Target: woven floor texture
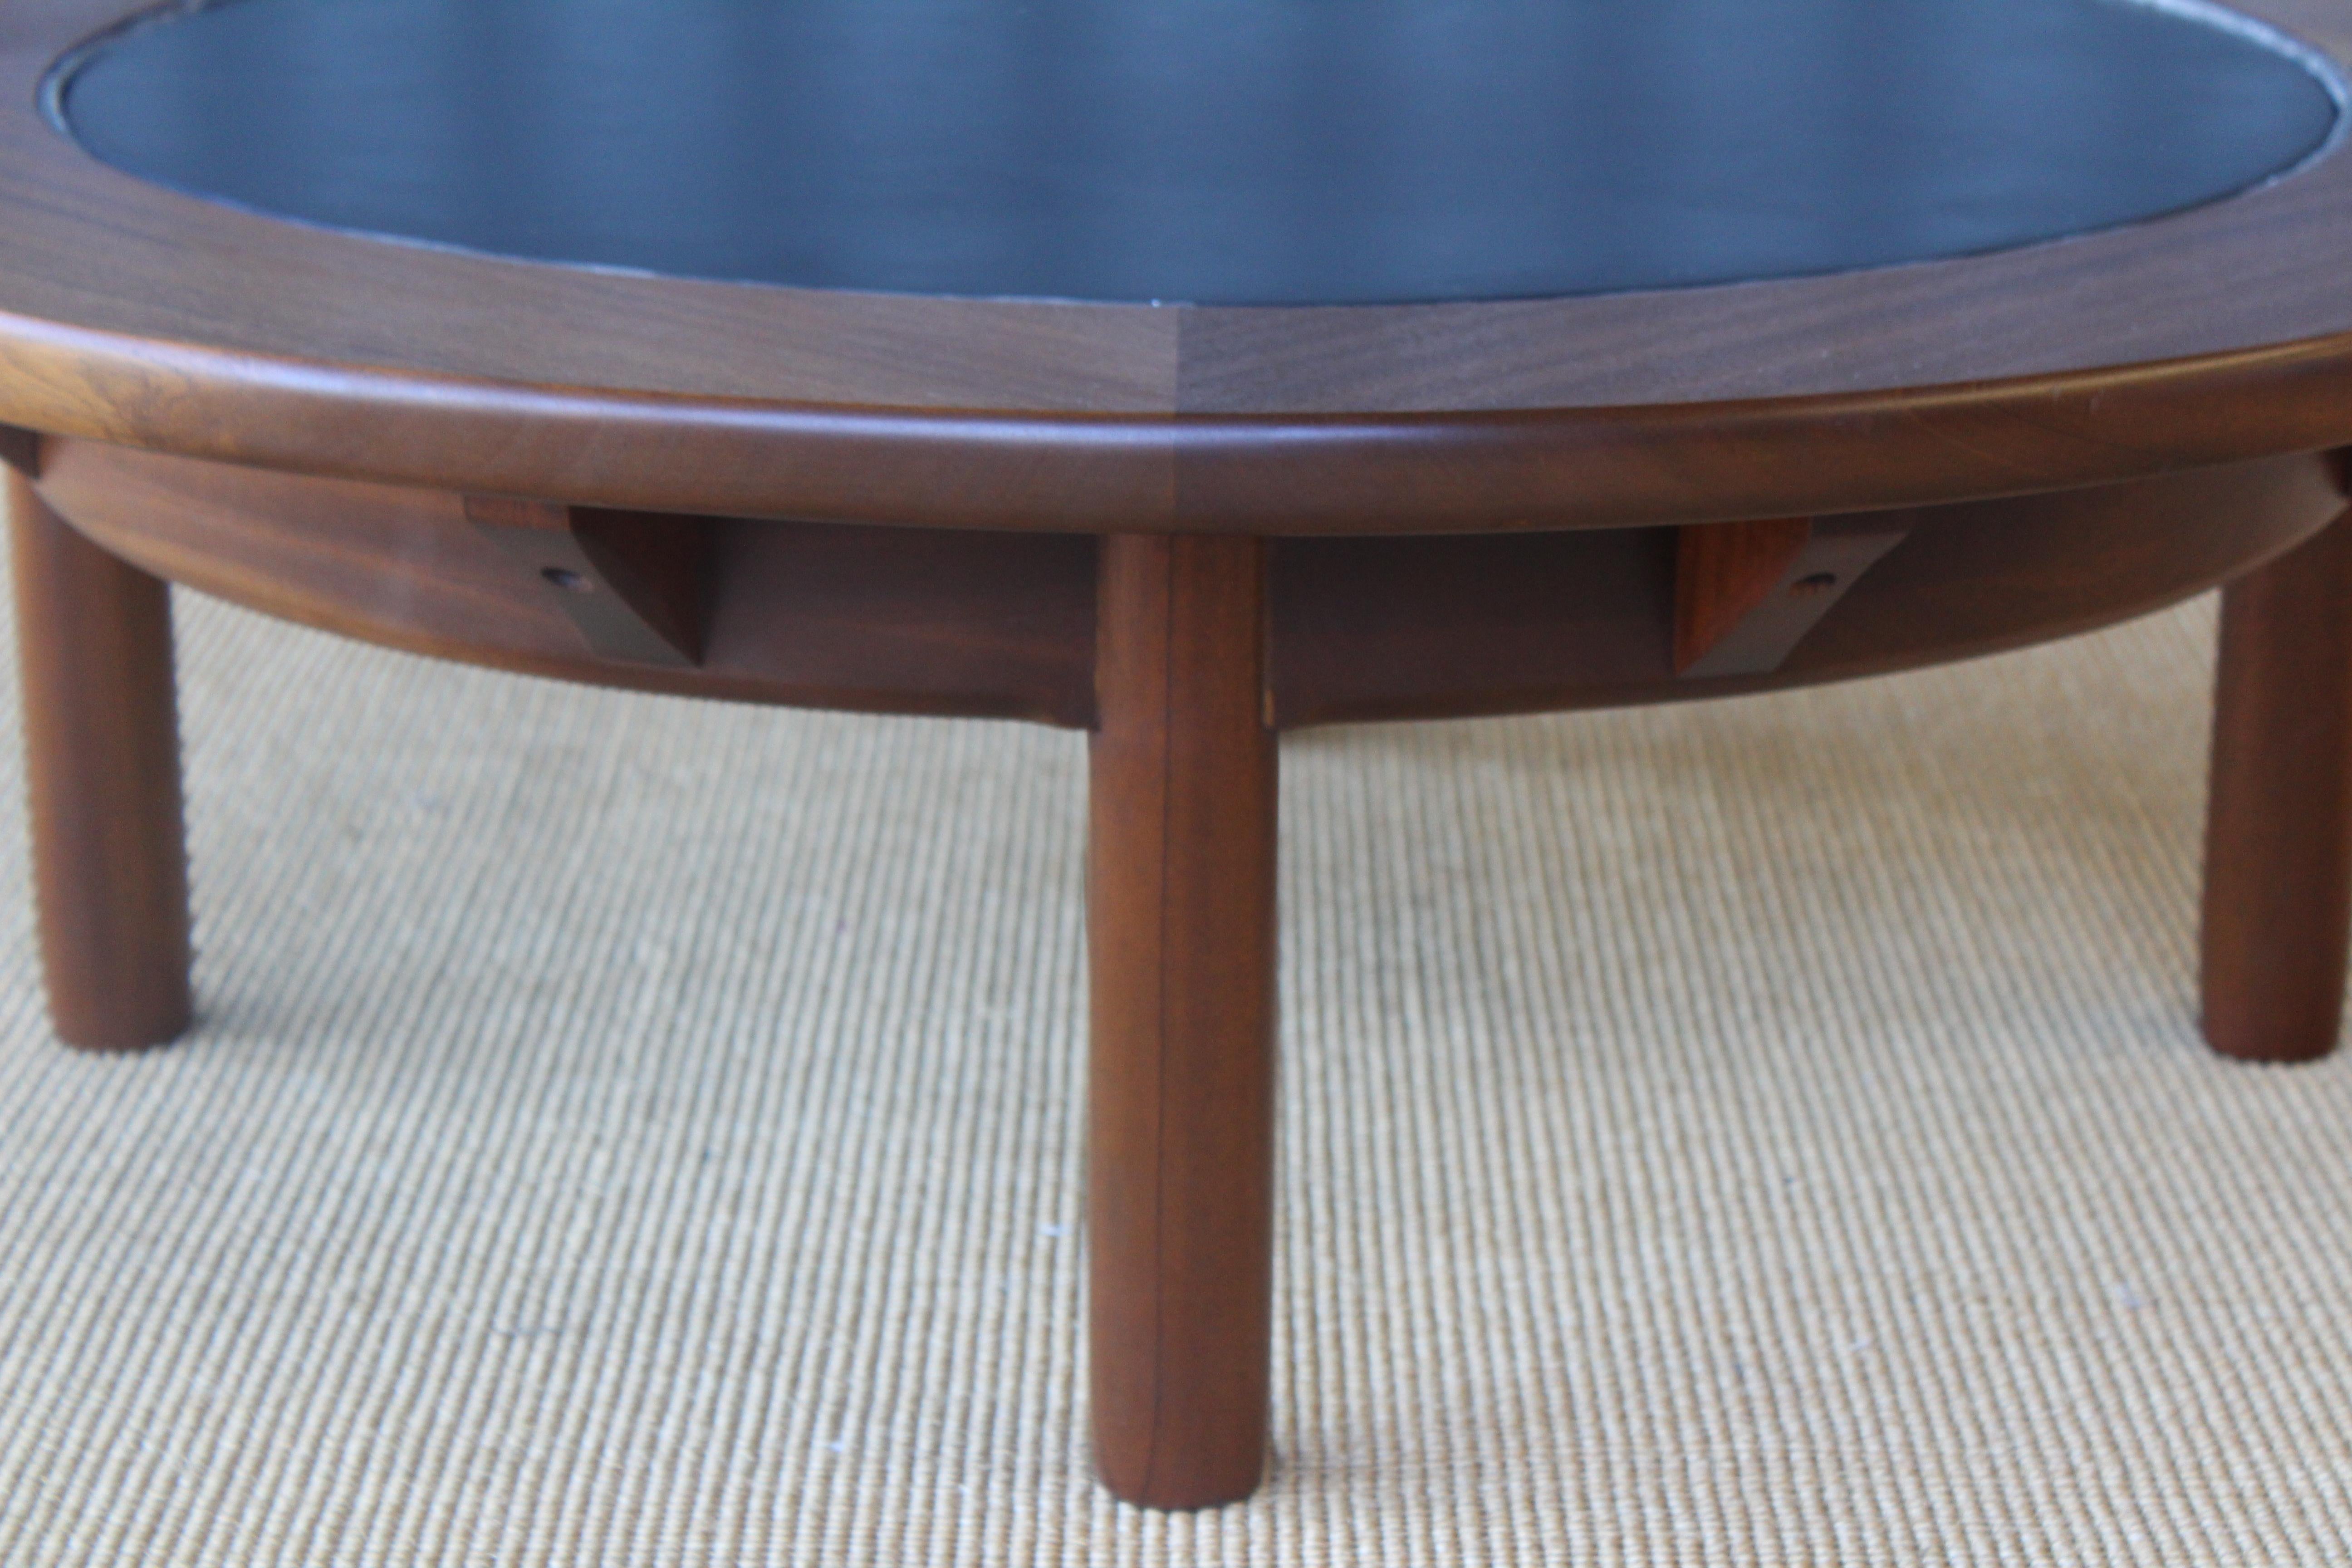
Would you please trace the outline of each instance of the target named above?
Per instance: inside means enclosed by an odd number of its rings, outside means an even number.
[[[1034,728],[783,713],[575,690],[341,644],[179,596],[203,1023],[177,1049],[123,1060],[74,1056],[47,1042],[25,904],[19,764],[8,752],[0,930],[0,1564],[1241,1564],[2326,1563],[2352,1539],[2352,1055],[2304,1069],[2246,1068],[2209,1057],[2192,1029],[2192,934],[2211,637],[2210,601],[2063,647],[1819,693],[1622,714],[1300,734],[1284,751],[1284,1078],[1274,1475],[1250,1504],[1184,1518],[1125,1510],[1089,1482],[1081,1403],[1082,740]]]

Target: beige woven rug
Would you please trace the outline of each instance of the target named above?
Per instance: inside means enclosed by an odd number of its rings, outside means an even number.
[[[78,1058],[46,1043],[26,921],[15,750],[8,752],[0,926],[0,1564],[2225,1564],[2343,1562],[2352,1530],[2352,1056],[2304,1070],[2242,1068],[2207,1056],[2191,1029],[2191,948],[2210,605],[2049,651],[1822,693],[1622,715],[1304,734],[1285,751],[1285,1100],[1276,1475],[1252,1504],[1190,1518],[1125,1510],[1089,1484],[1079,1410],[1082,741],[1030,728],[788,714],[578,691],[342,645],[181,596],[204,1024],[179,1049],[131,1060]]]

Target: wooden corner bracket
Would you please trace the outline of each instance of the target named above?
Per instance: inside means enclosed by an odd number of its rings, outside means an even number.
[[[557,606],[573,622],[596,654],[616,660],[667,668],[696,668],[702,660],[713,528],[708,519],[679,515],[603,510],[541,501],[468,496],[464,503],[468,521],[537,574]]]
[[[1778,669],[1799,643],[1867,570],[1905,538],[1908,530],[1881,516],[1851,520],[1792,518],[1681,527],[1677,536],[1673,659],[1676,675],[1692,679],[1767,674]]]

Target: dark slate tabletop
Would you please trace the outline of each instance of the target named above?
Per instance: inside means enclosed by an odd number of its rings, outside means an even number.
[[[2291,41],[2195,0],[236,0],[140,24],[68,59],[51,80],[57,114],[88,150],[110,164],[178,189],[299,221],[522,258],[748,282],[937,294],[1240,304],[1346,303],[1568,295],[1800,276],[1978,253],[2125,224],[2225,197],[2291,169],[2329,142],[2339,90]]]

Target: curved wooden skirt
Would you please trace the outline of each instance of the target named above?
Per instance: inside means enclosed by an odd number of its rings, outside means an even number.
[[[1097,542],[1094,538],[602,511],[264,471],[69,439],[42,447],[37,487],[51,507],[106,550],[152,573],[269,614],[420,653],[592,683],[774,703],[871,711],[1021,718],[1080,728],[1093,723]],[[1281,540],[1274,549],[1269,704],[1278,726],[1549,710],[1706,697],[1859,676],[1976,655],[2074,633],[2155,609],[2253,568],[2321,530],[2344,509],[2343,489],[2330,458],[2304,454],[2057,493],[1758,525],[1764,545],[1804,539],[1857,569],[1814,573],[1787,548],[1765,565],[1756,597],[1731,605],[1730,658],[1677,658],[1677,618],[1689,637],[1693,577],[1728,535],[1675,527],[1505,534]]]

